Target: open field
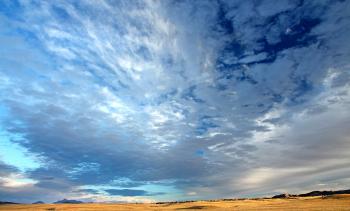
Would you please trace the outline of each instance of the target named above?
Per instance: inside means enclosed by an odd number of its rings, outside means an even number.
[[[276,210],[305,211],[331,211],[350,210],[350,195],[333,195],[325,198],[319,197],[306,197],[300,198],[278,199],[266,199],[250,200],[252,199],[223,201],[224,200],[212,201],[201,201],[181,203],[148,204],[55,204],[33,205],[1,205],[0,210],[52,210],[60,211],[71,210],[85,210],[83,211],[102,210],[106,211],[113,210],[177,210],[181,211],[192,210],[227,210],[246,211],[261,210],[265,211],[270,210],[278,211]]]

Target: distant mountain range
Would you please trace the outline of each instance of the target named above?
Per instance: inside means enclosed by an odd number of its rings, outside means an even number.
[[[76,200],[74,200],[62,199],[64,200],[60,200],[53,203],[56,204],[79,204],[84,203],[84,202]]]
[[[46,204],[42,201],[35,201],[37,202],[33,202],[32,204]]]
[[[18,203],[12,202],[4,201],[0,201],[0,205],[9,204],[20,204]]]
[[[60,200],[52,203],[56,204],[79,204],[84,203],[84,202],[76,200],[62,199],[64,200]],[[0,205],[11,204],[22,204],[20,203],[10,202],[6,201],[0,201]],[[35,201],[37,202],[33,202],[32,204],[46,204],[42,201]]]
[[[339,194],[350,194],[350,188],[349,190],[345,190],[331,191],[314,191],[303,194],[290,194],[286,193],[273,196],[272,198],[281,198],[298,197],[302,197],[319,196],[325,196]]]

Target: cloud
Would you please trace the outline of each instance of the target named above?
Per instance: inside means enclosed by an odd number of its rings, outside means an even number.
[[[73,4],[60,0],[53,5],[49,2],[7,1],[0,3],[0,43],[2,47],[0,59],[0,127],[10,144],[20,146],[36,165],[32,168],[25,168],[17,162],[0,164],[3,177],[20,174],[20,179],[34,182],[26,189],[19,187],[4,187],[0,194],[8,200],[28,202],[40,200],[56,200],[70,197],[91,200],[129,200],[165,200],[213,198],[271,193],[283,190],[297,191],[318,188],[317,184],[325,184],[324,188],[343,187],[348,181],[347,161],[349,102],[349,52],[348,39],[350,32],[348,15],[349,3],[345,1],[307,1],[280,1],[272,7],[268,1],[169,1],[165,2],[139,1],[100,2],[80,1]],[[10,160],[19,153],[6,153],[2,161]]]
[[[18,169],[17,169],[13,166],[8,165],[2,162],[0,162],[0,167],[2,171],[1,170],[0,176],[4,176],[9,175],[9,174],[18,172]]]
[[[143,190],[129,189],[106,189],[105,191],[112,195],[127,196],[148,196],[161,195],[165,193],[148,193],[148,192]]]

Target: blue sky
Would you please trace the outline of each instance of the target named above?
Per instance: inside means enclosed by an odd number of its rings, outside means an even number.
[[[175,1],[169,0],[95,1],[81,0],[56,1],[4,0],[0,3],[0,199],[21,202],[43,201],[50,202],[64,198],[92,201],[115,201],[140,202],[265,196],[283,192],[295,193],[318,189],[336,189],[349,188],[350,170],[350,2],[331,0],[281,0],[227,1],[221,0]]]

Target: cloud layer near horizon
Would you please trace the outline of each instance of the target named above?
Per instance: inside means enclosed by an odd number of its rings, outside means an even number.
[[[102,1],[59,1],[54,4],[48,1],[1,1],[0,6],[0,105],[1,129],[0,198],[4,200],[27,202],[42,200],[50,201],[65,198],[99,201],[137,201],[197,199],[265,195],[281,192],[296,192],[318,189],[345,188],[350,178],[350,44],[350,1],[278,1],[271,5],[271,1]]]

